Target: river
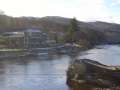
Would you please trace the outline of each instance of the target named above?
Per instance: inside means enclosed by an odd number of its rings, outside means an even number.
[[[68,86],[66,84],[66,71],[69,64],[70,58],[69,56],[61,55],[63,56],[53,55],[40,55],[42,56],[34,57],[30,57],[14,59],[8,59],[0,60],[0,90],[68,90]]]
[[[96,47],[90,50],[83,52],[81,52],[78,58],[81,59],[89,59],[93,60],[98,61],[103,64],[108,65],[114,65],[112,66],[119,65],[120,67],[120,45],[99,45],[101,46],[96,46]]]
[[[20,58],[8,59],[4,59],[0,60],[0,90],[70,90],[70,89],[66,84],[66,71],[68,66],[71,59],[72,58],[66,55],[55,55],[57,54],[52,55],[42,54],[36,57],[28,57]],[[120,59],[119,61],[120,55],[120,49],[119,45],[106,45],[104,46],[98,46],[90,50],[80,53],[79,57],[77,58],[89,58],[94,60],[98,60],[102,63],[111,65],[113,64],[117,65],[120,64]]]

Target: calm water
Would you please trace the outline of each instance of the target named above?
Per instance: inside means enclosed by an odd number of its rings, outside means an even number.
[[[0,90],[68,90],[68,88],[66,84],[66,70],[69,64],[70,57],[66,56],[56,56],[58,55],[51,56],[47,56],[49,55],[43,56],[44,55],[34,58],[28,58],[10,59],[0,60]]]
[[[44,55],[44,54],[37,57],[30,57],[15,59],[8,59],[0,60],[0,90],[70,90],[66,84],[66,71],[68,66],[71,59],[69,56],[63,55],[62,56],[56,55]],[[89,58],[94,60],[98,60],[103,63],[111,65],[112,64],[120,64],[120,59],[119,61],[120,55],[120,47],[118,46],[98,46],[98,47],[82,53],[81,54],[79,57],[80,58]],[[82,89],[77,89],[80,90],[84,90]]]
[[[98,61],[104,64],[109,65],[119,65],[120,67],[120,45],[106,45],[102,46],[96,46],[96,47],[92,49],[81,53],[81,55],[77,58],[85,58]]]

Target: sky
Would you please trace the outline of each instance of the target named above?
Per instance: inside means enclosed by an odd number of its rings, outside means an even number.
[[[120,23],[120,0],[0,0],[0,10],[3,10],[7,15],[16,17],[23,16],[32,16],[36,17],[53,16],[59,16],[71,18],[75,17],[79,20],[84,21],[97,21],[97,20],[110,22],[115,23]]]

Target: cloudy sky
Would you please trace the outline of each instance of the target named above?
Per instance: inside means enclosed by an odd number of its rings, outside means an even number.
[[[120,23],[120,0],[0,0],[0,10],[2,10],[8,15],[17,17],[20,16],[35,16],[39,17],[48,16],[55,16],[70,17],[75,17],[79,20],[86,21],[93,21],[98,20],[111,22],[116,23]]]

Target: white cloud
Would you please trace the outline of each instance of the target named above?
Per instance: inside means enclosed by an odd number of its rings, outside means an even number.
[[[37,16],[41,17],[46,16],[55,16],[72,17],[76,17],[80,20],[85,20],[83,21],[90,20],[102,20],[107,21],[105,20],[111,21],[109,17],[111,13],[108,9],[108,8],[105,4],[105,0],[0,0],[0,9],[4,10],[6,13],[6,14],[14,16]],[[119,0],[112,0],[118,2]]]
[[[120,0],[112,0],[111,6],[112,5],[113,6],[120,5]]]

